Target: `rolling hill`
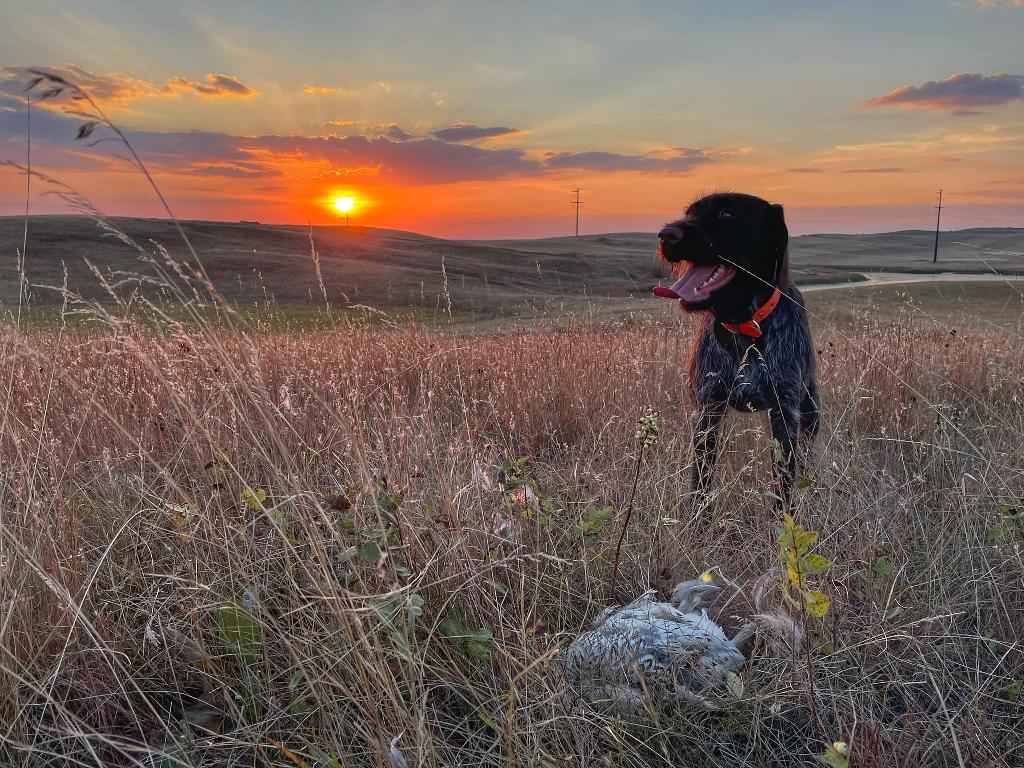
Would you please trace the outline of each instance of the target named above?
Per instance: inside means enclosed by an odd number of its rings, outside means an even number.
[[[402,231],[357,227],[309,227],[199,221],[181,224],[213,284],[229,299],[241,305],[273,301],[281,305],[302,306],[324,303],[310,241],[315,244],[323,286],[332,304],[445,311],[450,300],[455,310],[486,316],[507,316],[557,305],[614,300],[643,295],[666,273],[654,255],[655,237],[648,233],[625,233],[531,240],[451,241]],[[107,294],[98,274],[121,293],[137,290],[160,294],[152,279],[161,273],[173,274],[157,244],[177,260],[187,263],[194,261],[174,223],[166,220],[121,218],[110,221],[141,247],[137,248],[84,216],[38,216],[29,218],[26,265],[32,303],[36,306],[58,305],[66,268],[69,289],[86,298],[103,301]],[[792,271],[797,284],[851,279],[866,271],[985,271],[990,267],[1005,273],[1024,273],[1024,229],[972,229],[941,234],[940,265],[931,264],[933,232],[909,231],[870,235],[807,235],[791,239]],[[0,305],[10,307],[18,297],[17,254],[22,248],[24,218],[1,217],[0,228]]]

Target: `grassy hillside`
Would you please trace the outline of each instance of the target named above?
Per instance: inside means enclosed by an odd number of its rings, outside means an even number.
[[[217,329],[157,334],[126,326],[76,333],[0,331],[0,368],[4,373],[0,493],[0,718],[6,724],[0,759],[3,765],[264,766],[388,766],[390,747],[401,750],[409,766],[703,768],[809,766],[833,739],[849,740],[853,766],[1010,766],[1024,763],[1021,733],[1024,630],[1024,486],[1021,324],[1001,330],[982,322],[950,328],[913,312],[895,327],[868,313],[816,324],[824,425],[793,512],[820,536],[812,552],[834,563],[811,582],[832,601],[825,619],[802,616],[808,640],[798,659],[773,651],[773,624],[764,624],[742,670],[742,690],[722,712],[701,712],[683,704],[627,718],[568,704],[561,652],[603,608],[712,568],[723,588],[710,613],[732,631],[751,614],[751,589],[778,557],[771,489],[772,448],[764,415],[729,414],[711,508],[693,508],[688,492],[692,411],[686,361],[693,320],[675,312],[668,323],[465,337],[443,329],[358,327],[324,332],[241,334]],[[659,412],[661,435],[643,452],[636,439],[636,418],[647,406]],[[475,478],[504,464],[507,489],[490,489]],[[619,576],[612,576],[617,539],[624,533]],[[541,501],[534,509],[518,483],[527,482]]]
[[[1002,272],[1024,273],[1024,228],[977,228],[940,233],[940,264],[932,265],[934,232],[914,230],[868,235],[822,234],[796,236],[790,239],[790,255],[797,281],[813,279],[819,271],[842,270],[855,272],[880,270],[910,272],[951,271],[955,272],[986,271],[986,262]],[[498,245],[526,253],[567,253],[579,251],[595,257],[630,256],[640,258],[653,252],[657,241],[653,233],[615,233],[583,237],[578,241],[572,237],[525,240],[484,241],[480,244]]]
[[[633,233],[568,238],[498,241],[449,241],[406,232],[359,227],[305,227],[216,222],[184,222],[184,228],[215,287],[230,300],[244,306],[272,300],[286,306],[323,305],[323,290],[333,306],[362,305],[447,312],[449,306],[462,315],[488,317],[530,315],[549,309],[577,308],[645,296],[665,271],[654,255],[654,235]],[[65,268],[70,289],[89,300],[108,299],[99,274],[123,296],[138,288],[153,296],[161,293],[146,280],[171,271],[156,245],[164,247],[176,259],[190,264],[191,256],[175,226],[166,220],[115,218],[112,222],[144,250],[144,254],[82,216],[32,216],[28,229],[27,272],[34,306],[60,304],[60,294],[51,287],[63,285]],[[863,270],[931,271],[931,234],[926,232],[898,232],[880,236],[816,235],[793,238],[791,249],[794,276],[798,283],[848,279]],[[943,235],[941,270],[984,271],[986,262],[1002,272],[1024,271],[1024,229],[968,230]],[[0,264],[0,304],[8,307],[17,302],[18,288],[15,253],[21,249],[24,221],[19,217],[0,218],[0,252],[9,255]],[[319,258],[320,280],[310,241],[311,233]]]
[[[204,323],[205,311],[184,327],[135,311],[59,331],[0,325],[0,370],[5,371],[0,429],[0,719],[9,724],[0,747],[2,765],[272,766],[399,765],[388,753],[399,748],[410,766],[627,766],[639,768],[810,765],[833,739],[847,739],[856,765],[1019,765],[1024,759],[1020,730],[1024,676],[1024,538],[1021,385],[1024,369],[1021,285],[1006,282],[871,286],[808,292],[823,401],[823,428],[801,481],[793,513],[819,536],[812,553],[834,563],[812,582],[832,602],[823,621],[800,613],[807,640],[798,658],[776,652],[778,625],[762,625],[728,707],[712,714],[681,705],[627,718],[568,704],[561,653],[603,608],[712,568],[723,589],[710,614],[731,631],[751,617],[754,583],[768,583],[769,605],[781,606],[781,591],[762,578],[779,557],[771,468],[774,452],[764,414],[728,416],[712,505],[697,509],[689,496],[692,426],[687,360],[696,319],[646,295],[658,272],[648,235],[518,242],[449,242],[396,231],[328,228],[312,232],[332,314],[325,313],[307,228],[194,222],[185,225],[215,284],[231,299],[260,308],[242,329]],[[68,283],[93,299],[105,298],[85,259],[124,296],[137,289],[176,298],[139,280],[139,272],[175,274],[152,241],[185,259],[183,244],[167,221],[119,220],[145,255],[80,218],[33,219],[27,269],[35,283]],[[337,308],[364,303],[446,316],[450,296],[457,325],[337,323]],[[648,407],[659,413],[660,437],[641,451],[635,420]],[[990,250],[1012,250],[1017,232],[959,234]],[[895,233],[893,250],[909,262],[923,235]],[[17,299],[14,258],[3,261],[4,302]],[[5,220],[3,248],[20,245],[21,220]],[[836,238],[820,258],[856,251],[858,241]],[[526,331],[506,327],[545,308],[551,315]],[[802,262],[805,277],[844,268]],[[171,280],[191,296],[187,269]],[[39,302],[60,298],[34,287]]]

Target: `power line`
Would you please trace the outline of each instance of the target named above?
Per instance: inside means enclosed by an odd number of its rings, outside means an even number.
[[[571,204],[575,206],[575,237],[579,239],[579,215],[580,209],[584,204],[580,199],[580,195],[581,189],[577,188],[572,191],[575,193],[575,199]]]
[[[933,263],[937,263],[939,233],[939,229],[941,217],[942,205],[942,197],[943,191],[941,188],[938,192],[938,203],[936,207],[937,213],[934,245],[933,258]]]

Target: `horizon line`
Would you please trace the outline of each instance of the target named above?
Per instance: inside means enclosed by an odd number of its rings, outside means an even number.
[[[353,224],[272,223],[246,219],[201,219],[176,217],[109,215],[101,218],[146,221],[160,221],[183,223],[206,223],[230,225],[245,225],[267,227],[282,227],[336,229],[352,229],[399,232],[437,240],[483,242],[552,240],[557,239],[580,239],[621,235],[655,235],[654,230],[616,230],[582,233],[578,236],[571,233],[563,235],[483,237],[446,237],[413,230],[394,227]],[[930,228],[912,228],[867,232],[845,232],[831,231],[807,232],[790,236],[790,239],[815,236],[840,236],[845,237],[874,236],[907,232],[935,232]],[[71,218],[94,219],[98,217],[85,213],[63,212],[59,213],[0,214],[0,220],[12,219],[17,220],[49,218]],[[1024,226],[1002,225],[979,226],[939,229],[939,233],[953,233],[974,230],[1024,230]]]

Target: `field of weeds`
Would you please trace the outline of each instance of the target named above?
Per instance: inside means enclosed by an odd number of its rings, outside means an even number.
[[[756,643],[735,705],[711,714],[682,706],[633,718],[566,706],[558,654],[603,607],[712,569],[725,588],[712,610],[726,622],[744,610],[750,585],[778,561],[778,517],[770,499],[772,448],[763,416],[729,416],[712,507],[696,512],[687,499],[691,458],[687,360],[693,328],[687,318],[466,336],[441,327],[340,325],[330,331],[260,332],[108,320],[96,329],[2,330],[0,440],[0,752],[6,765],[263,766],[753,766],[808,765],[835,740],[848,742],[850,765],[1011,765],[1024,763],[1024,513],[1024,403],[1024,328],[958,323],[955,331],[912,314],[893,324],[862,314],[842,323],[816,322],[824,424],[793,512],[798,522],[821,535],[813,551],[834,561],[816,585],[832,602],[824,620],[808,619],[808,647],[798,664],[780,660]],[[636,421],[649,408],[657,412],[661,436],[641,452]],[[632,501],[616,583],[612,579],[614,551]]]

